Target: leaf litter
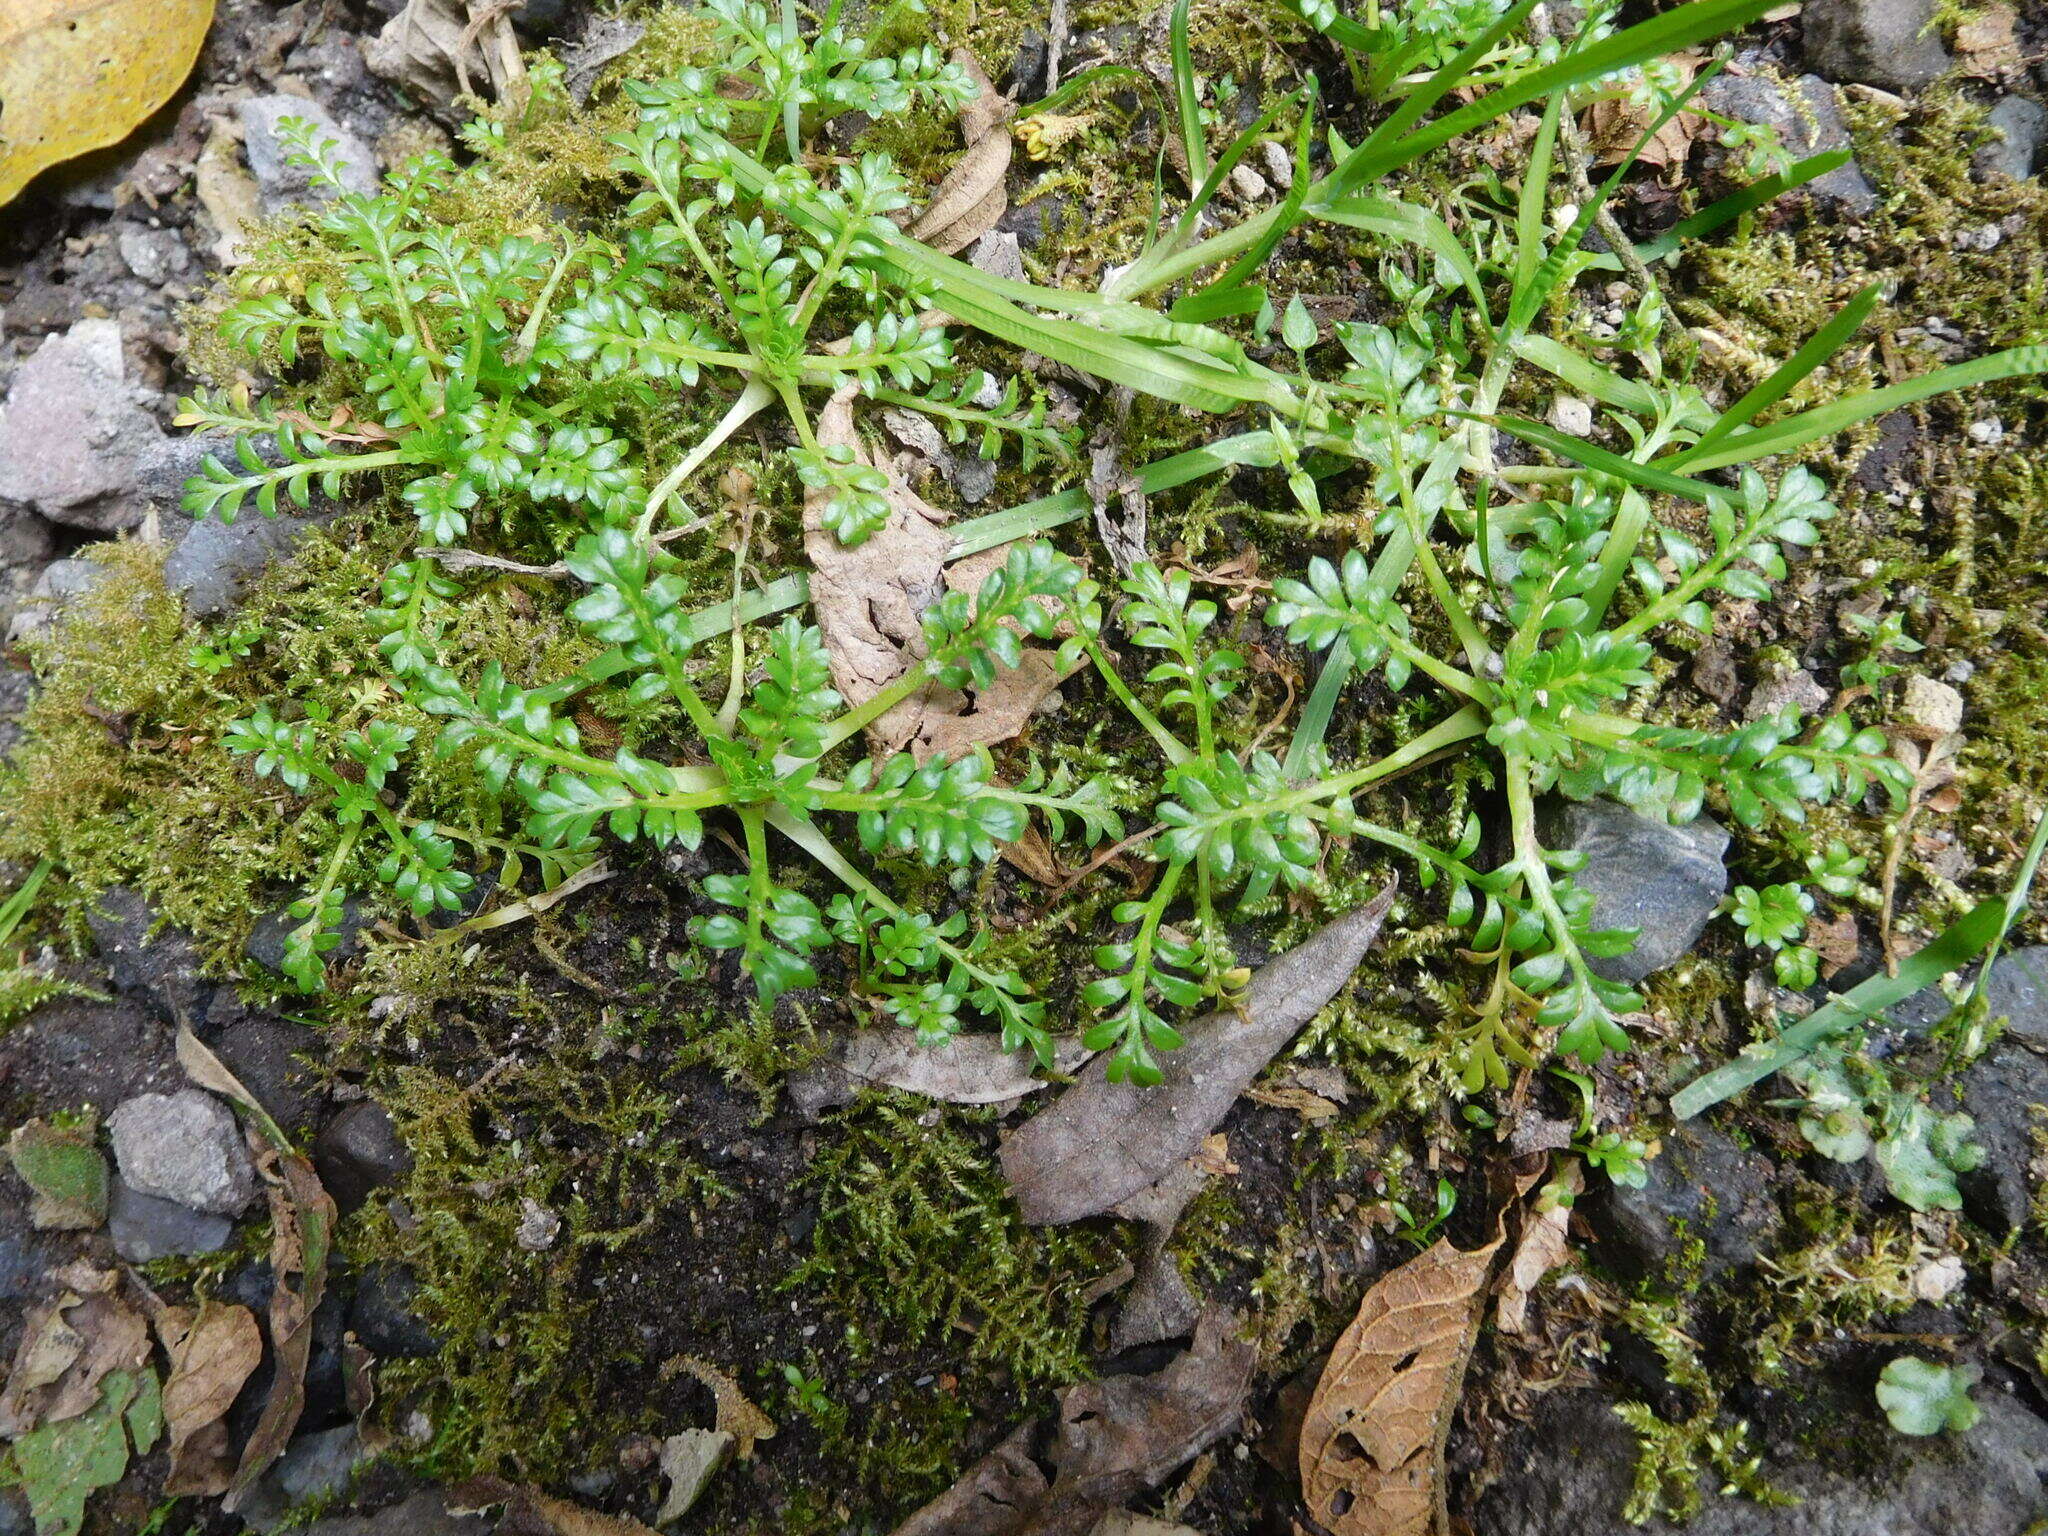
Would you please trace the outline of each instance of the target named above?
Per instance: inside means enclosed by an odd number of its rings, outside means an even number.
[[[1000,1150],[1002,1165],[1025,1220],[1039,1224],[1064,1223],[1100,1214],[1151,1185],[1202,1147],[1205,1138],[1273,1056],[1344,987],[1378,933],[1396,889],[1391,882],[1373,901],[1332,921],[1293,950],[1266,963],[1251,980],[1242,1009],[1211,1012],[1184,1029],[1184,1045],[1163,1060],[1163,1081],[1152,1088],[1092,1075],[1064,1091],[1058,1100],[1004,1140]]]

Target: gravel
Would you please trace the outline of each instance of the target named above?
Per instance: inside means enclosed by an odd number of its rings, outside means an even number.
[[[233,1113],[224,1102],[201,1090],[190,1088],[169,1094],[144,1094],[126,1101],[110,1115],[108,1123],[120,1177],[134,1190],[196,1210],[232,1217],[247,1208],[257,1195],[255,1172]]]

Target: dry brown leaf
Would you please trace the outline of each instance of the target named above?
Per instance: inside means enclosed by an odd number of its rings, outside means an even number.
[[[1503,1332],[1519,1336],[1526,1332],[1528,1299],[1546,1275],[1569,1260],[1568,1224],[1572,1206],[1565,1201],[1552,1200],[1524,1214],[1522,1231],[1502,1280],[1496,1311],[1497,1324]],[[1583,1188],[1583,1172],[1576,1159],[1568,1160],[1561,1176],[1567,1196],[1576,1196]]]
[[[1393,896],[1392,884],[1370,903],[1336,919],[1295,949],[1265,964],[1251,980],[1243,1010],[1224,1009],[1198,1019],[1183,1029],[1184,1045],[1162,1058],[1163,1083],[1149,1088],[1091,1073],[1005,1140],[1000,1149],[1002,1167],[1027,1222],[1060,1223],[1095,1215],[1141,1192],[1199,1149],[1204,1138],[1274,1055],[1342,989],[1376,936]]]
[[[959,110],[958,117],[967,150],[935,188],[925,210],[909,228],[909,234],[946,254],[958,253],[993,228],[1007,209],[1006,179],[1014,148],[1008,124],[1014,105],[995,90],[971,51],[955,47],[950,57],[964,68],[977,87],[977,97]]]
[[[1246,1090],[1245,1097],[1262,1104],[1292,1110],[1309,1123],[1319,1123],[1335,1117],[1339,1112],[1339,1106],[1331,1100],[1305,1088],[1295,1086],[1255,1087]]]
[[[1219,1131],[1205,1136],[1200,1147],[1189,1159],[1191,1166],[1202,1173],[1214,1177],[1234,1176],[1240,1171],[1238,1166],[1230,1157],[1227,1133]]]
[[[305,1404],[305,1374],[313,1343],[313,1318],[324,1292],[336,1210],[309,1161],[299,1153],[268,1111],[182,1021],[177,1038],[177,1059],[193,1082],[236,1103],[254,1126],[258,1170],[265,1181],[272,1221],[271,1261],[274,1279],[268,1317],[275,1364],[268,1398],[247,1440],[222,1508],[235,1513],[257,1479],[285,1450]]]
[[[1622,162],[1654,120],[1653,110],[1618,97],[1604,97],[1591,104],[1584,113],[1583,125],[1595,165],[1608,166]],[[1644,146],[1636,162],[1660,171],[1684,165],[1693,142],[1714,130],[1712,122],[1690,111],[1680,111],[1667,120]],[[1701,61],[1697,54],[1679,54],[1667,61],[1679,71],[1681,85],[1690,83]]]
[[[500,1506],[504,1509],[496,1528],[496,1536],[657,1536],[653,1529],[635,1518],[598,1513],[528,1486],[516,1485],[498,1477],[480,1476],[462,1483],[449,1491],[446,1507],[451,1514],[473,1513]]]
[[[196,60],[214,13],[214,0],[6,0],[0,13],[0,206],[8,203],[41,169],[120,140],[175,93]]]
[[[2017,17],[2013,7],[2003,4],[1992,4],[1969,8],[1958,23],[1954,33],[1955,50],[1968,74],[1989,78],[2021,63],[2021,53],[2016,34]]]
[[[530,88],[508,7],[489,0],[411,0],[362,51],[371,71],[402,86],[431,108],[446,116],[460,97],[485,92],[523,112]]]
[[[712,1392],[715,1404],[715,1430],[733,1436],[735,1456],[741,1460],[752,1460],[756,1441],[774,1438],[778,1432],[775,1423],[745,1395],[735,1379],[720,1368],[691,1356],[677,1356],[664,1363],[661,1373],[665,1380],[679,1372],[688,1372]]]
[[[1441,1525],[1441,1451],[1456,1404],[1477,1320],[1477,1303],[1502,1240],[1499,1236],[1480,1249],[1464,1253],[1443,1240],[1382,1278],[1366,1292],[1355,1319],[1339,1339],[1303,1418],[1298,1470],[1308,1511],[1335,1536],[1426,1536]]]
[[[988,573],[1008,558],[1006,545],[947,565],[953,541],[943,527],[948,516],[916,494],[887,459],[870,454],[857,429],[850,387],[829,401],[817,420],[816,435],[821,446],[848,448],[858,461],[884,471],[891,514],[885,526],[855,547],[846,547],[821,521],[829,490],[807,491],[805,506],[805,551],[811,567],[810,595],[837,689],[850,705],[860,705],[898,679],[924,652],[922,615],[949,590],[977,591]],[[935,754],[954,758],[977,745],[993,744],[1016,734],[1063,676],[1053,652],[1029,647],[1019,667],[998,672],[994,685],[973,695],[931,688],[896,705],[868,726],[869,743],[879,755],[909,749],[922,760]]]
[[[0,1405],[0,1438],[14,1439],[36,1426],[75,1418],[98,1405],[103,1379],[113,1370],[139,1370],[147,1361],[150,1349],[147,1323],[120,1295],[118,1275],[77,1262],[52,1274],[62,1292],[52,1301],[31,1310]]]
[[[809,1119],[850,1100],[864,1087],[892,1087],[952,1103],[987,1104],[1008,1102],[1047,1087],[1030,1055],[1004,1049],[997,1035],[961,1035],[937,1047],[920,1044],[913,1033],[893,1027],[865,1030],[840,1037],[829,1059],[791,1075],[787,1086],[792,1104]],[[1091,1054],[1072,1036],[1055,1042],[1054,1070],[1074,1072]]]
[[[1023,836],[999,850],[1001,857],[1028,878],[1048,887],[1056,887],[1064,881],[1067,874],[1037,823],[1031,823]]]
[[[163,1386],[163,1410],[169,1441],[170,1466],[164,1489],[165,1495],[218,1495],[228,1488],[234,1465],[225,1417],[244,1383],[260,1363],[263,1347],[261,1333],[252,1311],[240,1304],[210,1304],[194,1316],[188,1308],[169,1308],[158,1319],[158,1329],[170,1362],[170,1372]]]

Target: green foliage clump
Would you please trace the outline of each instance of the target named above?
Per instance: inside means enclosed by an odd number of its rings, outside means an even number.
[[[966,1353],[972,1360],[1002,1364],[1022,1382],[1050,1384],[1088,1375],[1082,1287],[1108,1263],[1114,1248],[1104,1235],[1066,1228],[1030,1228],[1017,1215],[1006,1184],[981,1142],[967,1129],[988,1115],[960,1110],[937,1112],[908,1095],[869,1094],[833,1122],[839,1136],[818,1153],[806,1177],[820,1204],[811,1253],[793,1268],[787,1283],[823,1294],[847,1319],[847,1341],[859,1355],[890,1345],[923,1341],[944,1329],[968,1334]]]
[[[1961,1210],[1962,1198],[1955,1179],[1982,1164],[1985,1150],[1970,1140],[1975,1121],[1964,1112],[1940,1113],[1930,1107],[1924,1097],[1898,1085],[1883,1065],[1861,1054],[1852,1040],[1823,1046],[1787,1066],[1782,1073],[1799,1091],[1799,1132],[1818,1152],[1836,1162],[1851,1163],[1874,1155],[1893,1194],[1915,1211]]]

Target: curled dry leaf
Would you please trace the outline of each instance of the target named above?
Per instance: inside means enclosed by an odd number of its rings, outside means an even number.
[[[313,1344],[313,1318],[323,1296],[336,1212],[309,1160],[297,1151],[267,1110],[182,1021],[177,1038],[177,1059],[195,1083],[236,1103],[255,1127],[259,1171],[266,1184],[272,1222],[271,1262],[274,1277],[269,1316],[274,1368],[269,1395],[245,1445],[222,1508],[233,1514],[260,1475],[284,1452],[305,1405],[305,1373]]]
[[[964,68],[977,87],[977,97],[960,109],[958,116],[967,151],[935,189],[927,206],[908,231],[916,238],[946,254],[954,254],[972,244],[993,228],[1007,209],[1006,179],[1014,147],[1007,123],[1015,108],[994,88],[971,51],[955,47],[950,57]]]
[[[1356,1318],[1339,1339],[1303,1418],[1298,1466],[1305,1502],[1312,1517],[1336,1536],[1425,1536],[1442,1526],[1441,1456],[1476,1327],[1478,1301],[1502,1238],[1465,1253],[1443,1240],[1376,1282],[1365,1294]]]
[[[883,527],[855,547],[846,547],[821,521],[830,490],[810,490],[805,500],[805,551],[811,567],[810,596],[836,687],[849,704],[859,705],[893,682],[924,654],[922,615],[949,590],[973,592],[1008,557],[1006,545],[948,564],[953,541],[943,526],[948,516],[916,494],[886,458],[872,455],[859,434],[850,389],[835,396],[820,413],[815,432],[821,446],[848,448],[859,462],[883,470],[891,513]],[[949,757],[1014,736],[1063,677],[1054,653],[1031,646],[1018,667],[999,672],[993,686],[974,695],[930,688],[887,711],[868,727],[870,743],[879,754],[908,749],[921,759],[937,754]]]
[[[499,1477],[475,1477],[450,1490],[446,1505],[450,1514],[474,1513],[498,1507],[503,1510],[496,1528],[496,1536],[655,1536],[653,1529],[635,1518],[598,1513],[528,1486],[513,1484]]]
[[[1034,1059],[1002,1048],[996,1036],[961,1035],[939,1046],[925,1046],[904,1029],[867,1029],[841,1037],[828,1060],[791,1075],[787,1086],[792,1104],[809,1119],[848,1101],[867,1087],[892,1087],[952,1103],[976,1105],[1008,1102],[1048,1086],[1035,1072]],[[1055,1069],[1072,1073],[1091,1053],[1070,1036],[1055,1043]]]
[[[369,70],[401,86],[441,114],[450,115],[459,98],[485,92],[523,112],[530,89],[509,7],[490,0],[410,0],[363,49]]]
[[[157,1328],[172,1369],[163,1386],[163,1412],[169,1435],[170,1465],[164,1488],[166,1496],[217,1495],[227,1490],[234,1472],[226,1416],[240,1390],[262,1359],[262,1336],[252,1311],[238,1304],[209,1304],[195,1314],[188,1308],[167,1308],[157,1317]]]
[[[1184,1045],[1163,1059],[1164,1082],[1149,1088],[1092,1074],[1063,1092],[1060,1099],[1005,1140],[1000,1151],[1002,1166],[1027,1222],[1056,1224],[1099,1214],[1144,1189],[1201,1148],[1205,1138],[1266,1063],[1341,990],[1372,943],[1394,896],[1392,883],[1371,902],[1333,921],[1295,949],[1263,966],[1250,982],[1243,1012],[1222,1009],[1184,1028]]]
[[[117,142],[171,98],[192,68],[214,14],[214,0],[6,0],[0,11],[0,203],[7,203],[43,168]]]
[[[1504,1332],[1518,1336],[1526,1332],[1528,1299],[1545,1277],[1570,1259],[1568,1225],[1572,1207],[1568,1200],[1583,1190],[1583,1171],[1576,1159],[1567,1160],[1559,1179],[1566,1199],[1544,1198],[1524,1214],[1521,1233],[1500,1285],[1496,1311],[1497,1326]]]
[[[1585,110],[1584,127],[1596,166],[1615,165],[1625,159],[1656,117],[1651,108],[1618,96],[1598,99]],[[1685,165],[1692,143],[1715,128],[1709,120],[1689,111],[1680,111],[1663,124],[1642,149],[1637,163],[1662,171]],[[1689,84],[1702,61],[1699,55],[1684,53],[1665,61],[1678,72],[1680,85]]]

